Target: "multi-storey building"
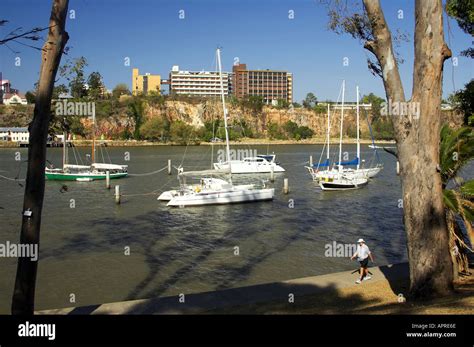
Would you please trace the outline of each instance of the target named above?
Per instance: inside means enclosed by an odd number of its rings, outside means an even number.
[[[179,66],[174,65],[172,68],[169,79],[170,94],[177,94],[193,96],[219,96],[221,92],[221,89],[219,72],[213,71],[185,71],[179,70]],[[230,73],[223,71],[222,75],[224,91],[224,95],[229,95],[231,92],[231,82]]]
[[[293,79],[292,74],[286,71],[264,70],[248,70],[246,64],[237,64],[233,66],[233,71],[232,86],[234,95],[238,98],[242,98],[249,95],[254,95],[263,97],[265,103],[269,104],[278,100],[281,99],[285,100],[291,103],[293,100]]]
[[[160,94],[161,88],[161,75],[154,75],[147,73],[144,75],[139,75],[139,69],[133,67],[132,78],[132,94],[134,95],[143,94],[147,94],[152,91],[154,91]]]

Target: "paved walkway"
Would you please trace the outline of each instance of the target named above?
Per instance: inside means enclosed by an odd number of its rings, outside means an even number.
[[[342,272],[296,279],[285,281],[202,293],[186,294],[182,303],[179,296],[174,296],[119,302],[96,305],[39,311],[35,314],[191,314],[204,313],[210,310],[226,308],[236,306],[281,300],[288,302],[289,295],[293,293],[295,300],[299,296],[321,293],[332,291],[355,285],[354,281],[357,279],[357,275],[351,271]],[[373,276],[373,281],[385,281],[392,282],[409,276],[408,262],[391,265],[369,268]]]

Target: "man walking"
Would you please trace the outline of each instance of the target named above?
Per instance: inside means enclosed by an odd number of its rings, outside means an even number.
[[[365,242],[361,237],[357,242],[358,244],[357,249],[351,259],[352,260],[357,257],[357,259],[360,263],[360,278],[354,283],[359,284],[364,280],[369,280],[372,278],[368,274],[368,263],[369,259],[374,262],[373,256]]]

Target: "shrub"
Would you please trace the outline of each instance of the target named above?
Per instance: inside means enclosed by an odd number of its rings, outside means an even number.
[[[169,136],[170,127],[169,122],[166,118],[159,116],[161,117],[154,117],[147,120],[140,128],[140,133],[142,137],[148,140],[159,140],[163,141],[165,139]]]

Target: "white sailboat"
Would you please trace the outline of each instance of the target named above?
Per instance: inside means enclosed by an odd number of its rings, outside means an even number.
[[[359,103],[359,86],[356,87],[357,95],[356,117],[357,121],[356,139],[357,149],[356,158],[350,161],[342,162],[341,159],[331,167],[329,150],[330,146],[330,109],[329,104],[327,113],[328,117],[327,126],[327,140],[326,138],[327,150],[326,161],[322,163],[321,162],[311,167],[306,167],[314,180],[318,181],[323,177],[334,177],[339,175],[340,167],[342,167],[342,171],[347,174],[348,177],[367,178],[375,177],[382,169],[384,165],[378,164],[372,167],[361,167],[360,140],[360,126]],[[344,99],[345,86],[345,82],[343,82],[343,97]],[[343,105],[341,111],[341,121],[343,116]],[[347,167],[349,166],[355,166],[355,168]],[[341,103],[345,103],[343,99]]]
[[[180,189],[163,192],[157,200],[168,201],[167,206],[177,207],[225,204],[260,201],[271,200],[274,198],[274,188],[261,187],[254,184],[242,185],[234,185],[232,182],[232,162],[230,159],[230,150],[227,120],[227,111],[225,101],[220,53],[220,49],[217,49],[217,59],[219,71],[221,91],[221,99],[223,108],[224,124],[226,140],[226,157],[229,167],[215,170],[183,172],[182,170],[177,174],[181,184]],[[199,183],[190,185],[186,184],[186,178],[200,177]],[[228,173],[229,177],[228,180],[212,177],[216,175],[223,175]]]
[[[359,86],[356,86],[356,98],[357,98],[356,102],[357,124],[357,161],[356,174],[362,177],[371,178],[376,176],[382,169],[383,165],[378,163],[373,167],[365,168],[361,168],[360,165],[361,158],[360,151],[360,127],[359,104]]]
[[[342,101],[340,125],[339,155],[339,160],[332,170],[328,171],[319,178],[319,185],[322,190],[347,190],[360,188],[368,184],[368,178],[355,170],[351,170],[351,171],[344,169],[344,163],[342,161],[342,144],[343,130],[344,108],[345,82],[343,80],[342,91]],[[357,140],[358,145],[357,162],[356,164],[358,168],[360,153],[359,135],[357,135],[358,141]]]
[[[98,163],[95,161],[96,157],[96,131],[95,104],[93,104],[92,111],[92,120],[93,122],[92,137],[91,165],[79,165],[69,164],[67,149],[68,143],[66,131],[63,135],[63,151],[62,168],[46,167],[45,170],[45,176],[47,180],[73,181],[86,182],[97,180],[105,180],[108,172],[110,179],[115,179],[127,177],[128,173],[128,165],[121,165],[109,163]],[[74,154],[74,148],[72,148],[73,152]]]
[[[330,119],[331,119],[330,112],[330,106],[328,103],[327,108],[327,121],[326,144],[326,160],[315,165],[311,166],[307,166],[305,167],[309,172],[313,179],[313,180],[318,181],[322,177],[329,174],[334,170],[330,166],[330,128],[331,124]]]

